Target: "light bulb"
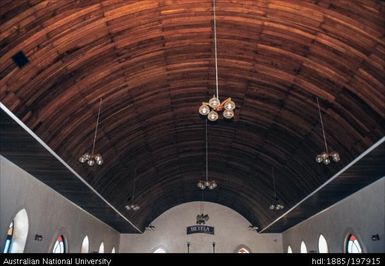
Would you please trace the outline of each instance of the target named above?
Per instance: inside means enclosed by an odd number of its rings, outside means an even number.
[[[215,188],[217,187],[217,183],[214,181],[212,185],[214,189]]]
[[[214,96],[209,100],[209,105],[211,108],[216,109],[220,104],[220,103],[219,99]]]
[[[204,184],[204,186],[209,187],[210,186],[210,182],[209,181],[205,181]]]
[[[334,162],[336,162],[340,161],[340,157],[338,153],[334,151],[330,153],[330,155],[332,158]]]
[[[319,154],[316,156],[316,161],[317,163],[321,163],[323,160],[322,156]]]
[[[321,158],[324,160],[326,160],[328,158],[328,154],[325,152],[324,152],[320,154]]]
[[[86,161],[90,159],[91,157],[92,156],[88,153],[84,153],[86,154],[83,154],[83,158],[84,157]]]
[[[330,160],[331,159],[327,158],[323,161],[325,165],[326,165],[330,164]]]
[[[211,121],[216,121],[218,118],[218,113],[215,111],[211,111],[208,115],[208,119]]]
[[[209,105],[208,107],[206,104],[202,104],[199,109],[199,113],[202,115],[208,115],[210,111]]]
[[[271,205],[270,205],[269,209],[272,210],[276,209],[275,208],[275,205],[273,204]]]
[[[224,109],[227,110],[234,110],[235,108],[235,104],[234,102],[230,100],[231,101],[227,101],[224,106]]]
[[[80,163],[85,163],[86,161],[85,157],[84,156],[84,155],[80,157],[79,160]]]
[[[231,110],[224,110],[223,115],[226,119],[230,119],[233,118],[234,114],[235,113]]]
[[[93,165],[94,167],[95,161],[94,159],[93,159],[91,159],[87,161],[87,164],[92,167]]]
[[[95,160],[97,161],[101,160],[102,162],[102,158],[101,154],[96,154],[94,157]]]
[[[132,209],[131,208],[131,207],[127,205],[124,207],[128,210]]]

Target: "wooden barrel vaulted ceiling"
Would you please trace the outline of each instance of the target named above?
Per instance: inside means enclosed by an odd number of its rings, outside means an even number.
[[[168,0],[154,1],[102,0],[28,0],[22,1],[2,0],[0,4],[0,100],[116,208],[141,229],[166,210],[181,203],[201,200],[201,192],[196,185],[198,180],[205,177],[205,120],[197,113],[201,102],[209,99],[215,92],[214,48],[212,0]],[[231,207],[261,229],[283,213],[268,210],[274,195],[271,170],[275,169],[278,196],[287,208],[294,205],[385,135],[384,110],[385,2],[377,0],[216,0],[217,18],[219,93],[221,99],[232,97],[237,106],[234,119],[228,122],[222,119],[208,125],[209,177],[217,181],[218,188],[204,194],[205,199]],[[315,156],[324,150],[316,97],[320,100],[329,147],[341,153],[341,162],[327,166],[315,163]],[[79,155],[91,150],[100,97],[104,99],[95,149],[103,155],[105,165],[91,168],[78,162]],[[128,213],[124,207],[131,196],[134,175],[136,179],[135,197],[142,210]],[[29,63],[20,69],[11,58],[20,50],[28,57]]]

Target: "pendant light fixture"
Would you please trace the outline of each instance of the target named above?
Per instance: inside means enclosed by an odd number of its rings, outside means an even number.
[[[130,211],[130,210],[134,211],[138,211],[140,208],[140,206],[139,205],[135,203],[135,184],[136,172],[136,168],[135,168],[132,186],[132,196],[130,200],[129,199],[129,204],[128,204],[125,206],[126,210]]]
[[[205,120],[205,143],[206,161],[206,167],[205,176],[205,180],[199,180],[197,184],[198,187],[202,190],[206,189],[207,188],[211,190],[215,189],[217,186],[217,184],[215,180],[208,180],[208,133],[207,124],[207,120]]]
[[[215,65],[215,74],[216,94],[207,102],[203,102],[199,109],[199,113],[204,116],[207,116],[208,120],[212,121],[216,121],[219,117],[218,112],[223,111],[223,118],[230,119],[234,117],[234,110],[236,107],[234,102],[229,97],[221,103],[219,99],[218,78],[218,71],[217,48],[217,43],[216,20],[216,2],[217,1],[213,0],[213,9],[214,39],[214,43]]]
[[[97,119],[95,128],[93,144],[91,153],[86,152],[79,158],[79,162],[82,163],[86,163],[91,167],[95,165],[95,163],[100,166],[103,164],[103,159],[100,153],[95,154],[95,146],[99,121],[101,109],[102,99],[100,99],[99,103],[99,107]]]
[[[339,162],[340,160],[340,155],[335,151],[333,151],[329,153],[328,148],[327,142],[325,134],[324,126],[322,116],[318,98],[317,96],[317,103],[319,114],[322,131],[324,142],[325,147],[325,151],[321,153],[316,156],[316,162],[318,163],[322,163],[326,165],[330,164],[331,161],[335,162]]]
[[[276,210],[276,211],[280,210],[284,208],[284,205],[280,203],[280,202],[277,195],[276,186],[274,171],[274,168],[272,168],[273,187],[274,189],[274,203],[270,205],[269,209],[272,210]]]

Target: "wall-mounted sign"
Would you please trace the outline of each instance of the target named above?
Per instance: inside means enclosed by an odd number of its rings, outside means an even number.
[[[214,235],[214,227],[210,226],[202,225],[193,225],[195,226],[190,226],[186,228],[187,234],[201,233],[210,234]]]

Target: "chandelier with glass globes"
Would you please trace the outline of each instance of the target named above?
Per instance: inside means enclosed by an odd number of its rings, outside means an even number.
[[[101,107],[102,99],[100,99],[99,103],[99,107],[97,119],[95,129],[93,144],[91,153],[86,152],[82,155],[79,158],[79,162],[82,163],[86,163],[91,167],[95,165],[96,164],[100,166],[103,164],[103,159],[101,154],[100,153],[96,153],[95,155],[95,145],[96,141],[97,133],[99,122]]]
[[[199,180],[198,184],[197,182],[197,187],[203,190],[207,188],[210,190],[212,190],[216,188],[217,186],[217,184],[215,180]]]
[[[207,116],[208,120],[212,121],[216,121],[219,117],[219,112],[223,111],[223,117],[227,119],[230,119],[234,117],[234,109],[236,108],[235,103],[230,99],[232,98],[228,98],[221,103],[217,96],[213,95],[213,97],[208,101],[210,102],[202,102],[202,104],[199,109],[199,113],[202,115]]]
[[[319,114],[321,125],[324,142],[325,147],[325,151],[321,153],[316,156],[316,162],[318,163],[322,163],[325,165],[331,164],[329,163],[331,162],[338,162],[340,161],[340,157],[339,153],[335,151],[329,152],[326,138],[325,133],[322,116],[318,98],[317,96],[317,102]]]
[[[208,120],[212,121],[216,121],[219,117],[219,112],[223,111],[223,118],[230,119],[234,117],[234,110],[236,107],[235,103],[233,102],[231,98],[228,98],[222,102],[221,102],[219,98],[218,79],[218,68],[217,49],[217,45],[216,22],[216,17],[215,0],[213,2],[214,35],[214,44],[215,64],[215,68],[216,94],[207,102],[202,102],[202,104],[199,108],[199,113],[204,116],[207,116]]]

